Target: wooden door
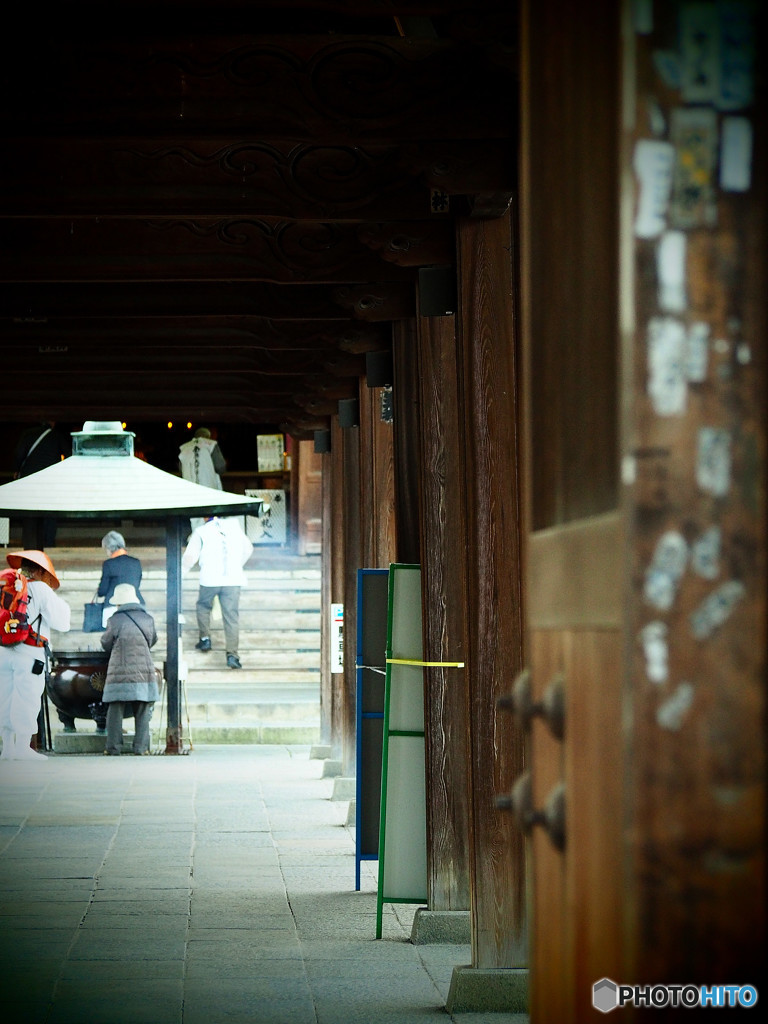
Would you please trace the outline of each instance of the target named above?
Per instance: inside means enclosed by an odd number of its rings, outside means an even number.
[[[314,554],[320,553],[322,546],[322,478],[323,463],[322,455],[315,453],[313,441],[303,440],[294,443],[294,471],[291,482],[291,492],[295,495],[293,528],[296,539],[296,550],[299,555]]]
[[[763,40],[747,25],[744,50],[725,52],[736,36],[723,22],[738,5],[640,5],[539,0],[523,5],[521,46],[522,90],[521,269],[527,456],[527,604],[531,698],[515,702],[529,719],[531,894],[531,1021],[538,1024],[605,1019],[592,1005],[593,984],[606,977],[619,984],[757,984],[765,950],[765,346],[765,141],[760,136],[762,97],[751,94],[747,51],[760,53]],[[639,1009],[634,1019],[665,1020],[681,1009]],[[669,163],[646,175],[646,142]],[[670,77],[660,55],[673,44],[678,77]],[[721,91],[728,83],[743,89],[726,109]],[[557,729],[558,688],[564,695],[564,732]],[[738,58],[738,84],[721,74]],[[743,141],[754,133],[754,163]]]
[[[592,982],[613,972],[619,978],[620,920],[613,908],[621,877],[620,761],[622,622],[621,602],[623,521],[619,509],[618,468],[618,15],[613,1],[584,5],[551,2],[530,5],[522,20],[522,119],[521,242],[525,396],[527,432],[527,572],[528,655],[532,703],[549,706],[559,687],[564,694],[565,737],[558,738],[550,716],[538,713],[530,720],[529,743],[533,809],[549,816],[549,827],[534,827],[531,833],[531,1020],[556,1024],[586,1019]],[[556,807],[565,794],[565,848],[561,847]]]

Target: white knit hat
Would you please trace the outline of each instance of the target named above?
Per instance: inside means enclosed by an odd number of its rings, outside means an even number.
[[[128,604],[140,604],[139,599],[135,589],[131,584],[125,583],[121,583],[116,586],[111,599],[111,603],[118,606]]]

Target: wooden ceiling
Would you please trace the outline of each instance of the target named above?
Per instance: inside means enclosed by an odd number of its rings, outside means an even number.
[[[3,421],[106,419],[157,422],[171,416],[205,422],[273,424],[300,438],[327,424],[340,399],[356,395],[367,352],[390,347],[393,320],[416,316],[418,268],[453,266],[455,217],[500,215],[515,188],[516,82],[516,14],[509,0],[429,2],[382,0],[151,2],[74,2],[17,13],[5,33],[0,174],[0,339],[5,360],[26,370],[17,388],[4,387]]]

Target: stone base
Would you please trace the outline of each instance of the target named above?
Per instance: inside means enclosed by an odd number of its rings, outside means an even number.
[[[58,754],[98,754],[104,752],[106,745],[106,734],[94,732],[71,733],[61,732],[53,734],[53,753]],[[124,734],[123,741],[123,751],[132,753],[133,734]]]
[[[471,938],[470,911],[431,911],[424,907],[419,907],[416,911],[412,927],[411,942],[416,945],[439,944],[471,944]]]
[[[316,759],[319,760],[323,760],[329,758],[331,754],[331,745],[315,744],[311,748],[309,754],[309,759],[312,760]]]
[[[239,744],[292,745],[310,744],[317,735],[317,727],[310,725],[301,725],[297,723],[273,723],[242,727],[211,727],[193,728],[190,735],[185,735],[185,741],[193,745],[235,745]],[[53,752],[59,754],[101,753],[106,743],[106,734],[79,732],[70,733],[60,732],[53,735]],[[124,750],[131,751],[133,736],[126,733],[124,737]],[[165,734],[160,739],[153,731],[152,746],[160,742],[165,743]]]
[[[353,777],[347,777],[337,776],[334,781],[332,800],[339,801],[356,799],[356,779]]]
[[[343,767],[342,761],[328,758],[325,761],[322,772],[321,777],[326,778],[333,778],[341,775]]]
[[[528,1013],[528,969],[523,968],[495,969],[472,968],[471,966],[459,966],[454,968],[445,1010],[450,1014],[459,1013]]]
[[[345,826],[354,828],[356,825],[356,800],[354,799],[349,802]]]
[[[296,722],[265,722],[236,726],[192,725],[185,738],[195,745],[304,745],[311,744],[317,736],[319,729],[315,725]]]

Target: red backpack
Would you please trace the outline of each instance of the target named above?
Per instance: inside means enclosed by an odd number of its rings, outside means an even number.
[[[26,642],[30,634],[31,626],[28,620],[27,608],[29,599],[28,594],[27,580],[21,570],[9,568],[0,572],[0,644],[7,646]]]

